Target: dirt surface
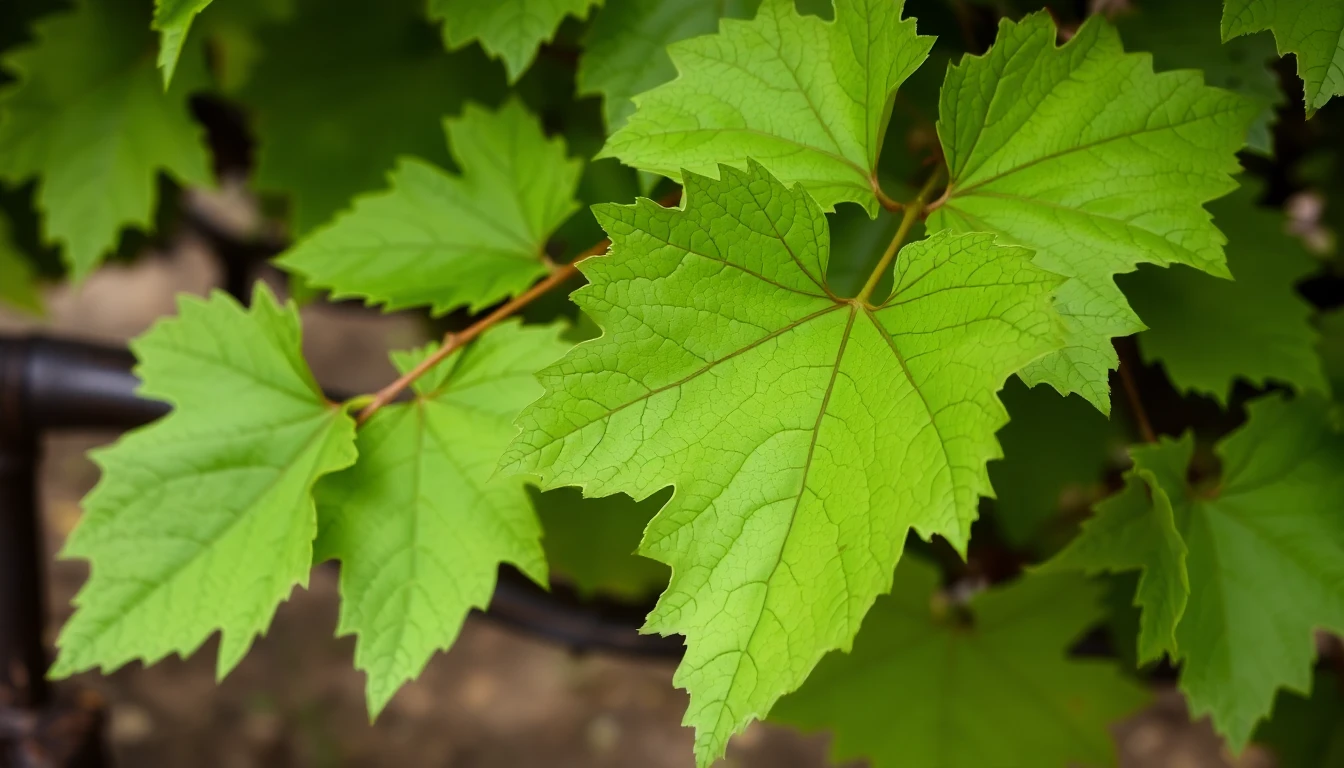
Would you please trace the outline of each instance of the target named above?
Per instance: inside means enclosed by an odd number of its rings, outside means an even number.
[[[334,570],[318,569],[310,585],[281,607],[270,632],[221,685],[214,682],[214,642],[188,660],[171,659],[147,669],[134,665],[107,677],[84,675],[76,682],[100,691],[111,705],[110,739],[121,766],[184,766],[210,768],[369,766],[481,768],[626,768],[688,768],[691,764],[691,732],[679,726],[686,698],[671,685],[671,665],[596,655],[579,656],[473,617],[451,653],[436,655],[420,680],[402,691],[375,725],[367,723],[361,675],[352,669],[353,640],[333,638],[338,600]],[[0,311],[0,331],[34,330],[120,344],[172,310],[176,291],[206,292],[218,281],[212,260],[197,243],[183,242],[168,256],[150,256],[130,268],[104,268],[77,291],[57,289],[49,293],[50,318],[39,323]],[[330,307],[305,310],[306,351],[321,382],[346,391],[371,391],[391,377],[384,350],[421,342],[425,332],[415,319]],[[1254,751],[1235,763],[1224,757],[1207,725],[1190,725],[1179,695],[1160,691],[1155,706],[1117,730],[1124,768],[1268,768],[1273,763]],[[41,490],[52,553],[79,518],[79,499],[98,479],[84,452],[114,436],[77,434],[48,440]],[[823,768],[826,737],[805,736],[757,724],[735,739],[722,766],[749,768]],[[69,613],[69,601],[85,577],[83,563],[54,562],[50,570],[51,638]]]

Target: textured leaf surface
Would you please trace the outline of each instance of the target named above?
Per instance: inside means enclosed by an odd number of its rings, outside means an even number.
[[[521,478],[492,478],[497,457],[517,431],[511,423],[523,406],[541,394],[534,371],[559,357],[569,347],[558,339],[560,327],[525,327],[511,322],[494,329],[417,381],[414,401],[383,408],[359,430],[359,460],[354,467],[325,479],[316,489],[322,531],[315,550],[319,559],[340,559],[342,606],[338,634],[357,634],[355,665],[368,674],[367,697],[370,714],[377,715],[405,681],[417,677],[435,650],[451,647],[470,608],[485,608],[493,593],[500,562],[512,563],[540,584],[546,584],[545,559],[539,542],[541,531]],[[394,357],[399,369],[406,372],[436,348],[432,346]]]
[[[222,636],[217,667],[221,678],[234,667],[296,584],[307,584],[317,523],[311,489],[319,477],[354,463],[354,422],[341,408],[325,401],[301,355],[299,318],[294,306],[282,308],[262,284],[249,311],[221,292],[207,300],[183,296],[178,318],[162,321],[133,344],[143,396],[170,402],[175,410],[156,423],[127,434],[111,448],[93,453],[104,475],[84,502],[84,515],[61,554],[91,561],[91,577],[75,599],[77,610],[61,632],[53,674],[61,677],[98,666],[109,671],[137,658],[152,663],[174,652],[189,656],[218,628]]]
[[[1008,586],[977,594],[963,610],[953,606],[938,591],[938,571],[911,557],[898,567],[891,595],[878,599],[849,655],[828,655],[798,692],[780,702],[772,719],[791,725],[834,731],[832,754],[836,763],[867,757],[874,768],[982,768],[987,766],[1098,767],[1116,765],[1115,746],[1107,727],[1142,706],[1149,697],[1139,685],[1123,676],[1111,661],[1067,659],[1069,647],[1104,616],[1099,588],[1073,577],[1031,575]]]
[[[548,271],[544,249],[550,234],[579,207],[573,197],[582,163],[566,157],[563,139],[547,139],[537,121],[515,100],[493,113],[470,105],[460,119],[446,121],[445,126],[461,175],[452,175],[426,162],[404,158],[390,177],[390,190],[358,199],[351,210],[315,232],[280,259],[281,265],[302,275],[312,286],[330,290],[334,299],[357,297],[391,310],[427,305],[437,315],[467,304],[474,311],[520,293]]]
[[[1116,22],[1126,45],[1132,50],[1151,53],[1158,70],[1198,69],[1202,71],[1207,84],[1236,92],[1257,102],[1260,110],[1247,135],[1247,146],[1261,153],[1271,155],[1273,148],[1270,126],[1275,121],[1275,108],[1285,102],[1285,96],[1269,63],[1277,56],[1269,35],[1254,35],[1222,43],[1220,32],[1220,3],[1201,0],[1142,0],[1130,13],[1120,17]]]
[[[155,10],[152,27],[160,33],[158,65],[161,69],[165,88],[170,85],[189,30],[195,17],[210,4],[213,0],[155,0]]]
[[[584,500],[578,488],[559,488],[544,493],[533,490],[535,503],[544,531],[543,541],[548,560],[553,570],[562,574],[583,594],[589,595],[601,592],[632,601],[647,598],[668,584],[669,570],[664,564],[636,554],[645,526],[667,500],[669,494],[661,493],[639,503],[623,494]]]
[[[1124,53],[1117,32],[1098,16],[1090,19],[1066,45],[1056,47],[1056,28],[1047,14],[1037,13],[1018,22],[1002,21],[994,47],[983,57],[968,57],[948,71],[942,93],[938,131],[952,176],[947,199],[929,218],[929,228],[992,232],[1037,251],[1037,264],[1072,278],[1059,292],[1060,309],[1067,321],[1069,346],[1029,367],[1022,375],[1029,384],[1045,382],[1066,393],[1079,393],[1103,411],[1109,410],[1107,372],[1117,365],[1110,338],[1134,333],[1144,328],[1113,281],[1113,274],[1132,271],[1138,263],[1185,264],[1222,277],[1227,275],[1222,246],[1225,241],[1201,205],[1235,189],[1236,154],[1258,109],[1254,101],[1204,85],[1198,73],[1186,71],[1153,74],[1149,56]]]
[[[347,206],[353,196],[381,188],[398,157],[411,156],[443,166],[451,162],[443,140],[442,119],[461,110],[466,98],[497,102],[496,93],[503,90],[503,80],[478,50],[447,55],[434,29],[423,18],[423,4],[414,0],[303,0],[290,22],[259,31],[256,43],[266,51],[239,96],[254,112],[258,142],[255,186],[289,197],[291,233],[300,237]]]
[[[1194,440],[1163,439],[1159,446],[1134,452],[1136,468],[1169,498],[1177,528],[1186,547],[1189,599],[1174,633],[1183,667],[1180,682],[1195,717],[1207,714],[1235,751],[1245,746],[1257,721],[1267,715],[1278,688],[1307,692],[1311,684],[1315,630],[1344,631],[1344,518],[1338,513],[1344,503],[1344,437],[1331,430],[1326,401],[1312,396],[1290,401],[1274,395],[1250,403],[1248,423],[1216,447],[1224,470],[1217,485],[1200,484],[1193,491],[1185,478]],[[1134,535],[1117,536],[1116,521],[1101,517],[1086,529],[1077,546],[1106,554],[1112,563],[1143,564],[1146,578],[1168,583],[1179,578],[1181,563],[1153,549],[1154,541]],[[1130,531],[1161,524],[1141,521],[1137,498],[1113,505],[1131,516]],[[1150,507],[1150,514],[1163,514],[1160,503]],[[1163,611],[1153,626],[1167,622]]]
[[[1050,295],[1060,279],[1032,265],[1026,249],[996,246],[989,235],[940,235],[906,246],[899,255],[891,297],[876,307],[834,298],[824,285],[830,243],[824,213],[800,184],[788,189],[753,162],[745,172],[721,165],[721,180],[687,174],[685,210],[664,209],[645,199],[632,206],[597,206],[596,213],[613,241],[610,255],[581,263],[590,285],[574,293],[575,302],[604,328],[604,336],[582,345],[540,375],[548,393],[519,417],[524,431],[504,455],[503,466],[541,475],[543,487],[578,484],[592,497],[624,492],[639,500],[670,484],[676,492],[647,528],[640,552],[673,566],[673,581],[646,622],[646,631],[687,635],[687,652],[674,681],[692,694],[686,723],[696,727],[697,759],[705,766],[721,753],[729,736],[768,711],[776,697],[797,687],[826,650],[847,646],[874,597],[887,590],[909,529],[944,536],[963,551],[979,497],[990,493],[984,462],[1000,455],[993,434],[1007,418],[995,395],[1009,373],[1058,345],[1060,331]]]
[[[1326,104],[1333,95],[1344,95],[1344,4],[1333,0],[1225,0],[1221,34],[1225,40],[1267,29],[1272,30],[1280,55],[1296,54],[1297,70],[1305,85],[1305,100],[1308,117]]]
[[[486,3],[475,0],[429,0],[430,18],[443,21],[444,40],[451,50],[476,41],[492,56],[503,60],[510,81],[517,80],[532,62],[540,45],[552,39],[562,20],[569,15],[583,18],[591,7],[603,0],[492,0]]]
[[[721,17],[746,18],[753,15],[760,0],[626,0],[607,4],[596,13],[586,40],[577,75],[579,92],[601,94],[604,99],[604,111],[609,129],[619,128],[636,108],[630,98],[676,77],[676,69],[666,51],[666,46],[674,42],[716,32]]]
[[[1149,328],[1137,337],[1145,361],[1161,361],[1173,383],[1181,390],[1209,395],[1225,406],[1237,379],[1262,387],[1272,381],[1300,391],[1329,391],[1317,349],[1318,335],[1311,323],[1312,307],[1296,290],[1296,284],[1319,267],[1298,239],[1285,233],[1286,219],[1281,213],[1255,206],[1256,189],[1244,188],[1210,205],[1216,223],[1229,239],[1226,252],[1233,280],[1219,279],[1180,267],[1162,271],[1146,268],[1119,281],[1132,305]]]
[[[36,277],[26,257],[17,248],[10,238],[8,219],[0,211],[0,302],[27,312],[38,314],[42,313],[42,304],[36,283]]]
[[[602,156],[613,156],[634,167],[679,180],[682,170],[711,175],[720,162],[744,168],[748,157],[761,162],[785,183],[801,182],[826,210],[843,201],[858,202],[874,217],[879,206],[875,193],[877,160],[897,87],[925,60],[934,38],[917,36],[913,19],[901,20],[903,0],[837,0],[834,22],[798,14],[792,0],[765,0],[754,21],[722,20],[718,34],[682,41],[667,48],[680,77],[636,98],[637,112],[609,139]]]
[[[199,127],[193,122],[184,97],[199,73],[165,93],[154,68],[152,53],[154,41],[139,11],[143,6],[132,0],[85,0],[72,11],[49,17],[35,26],[36,43],[5,55],[2,65],[20,78],[0,93],[0,179],[15,184],[38,178],[37,202],[44,214],[43,237],[63,245],[64,256],[76,280],[88,274],[117,242],[120,231],[127,226],[149,228],[157,197],[156,179],[161,170],[184,184],[211,184],[210,166]]]

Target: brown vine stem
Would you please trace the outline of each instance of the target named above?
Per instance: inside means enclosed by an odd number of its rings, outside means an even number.
[[[392,402],[418,379],[453,353],[501,321],[509,317],[539,297],[578,274],[577,263],[585,258],[605,252],[609,245],[609,240],[603,240],[582,253],[574,262],[554,268],[550,274],[523,293],[501,305],[488,315],[461,331],[446,334],[439,349],[408,372],[377,392],[356,418],[357,425],[363,425],[381,408]]]
[[[1157,437],[1141,401],[1137,385],[1133,377],[1129,355],[1121,356],[1117,369],[1131,409],[1143,440],[1148,443],[1157,443]]]
[[[855,301],[862,304],[867,302],[881,278],[891,266],[900,248],[905,241],[916,220],[922,215],[927,198],[942,176],[942,171],[940,167],[926,182],[914,200],[904,205],[904,214],[898,229],[879,262],[863,286]]]

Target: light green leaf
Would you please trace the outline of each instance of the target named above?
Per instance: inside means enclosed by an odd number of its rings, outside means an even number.
[[[835,298],[823,283],[830,252],[826,218],[801,184],[789,189],[752,161],[745,172],[721,165],[721,180],[686,174],[684,210],[661,208],[650,201],[594,207],[613,244],[609,255],[580,263],[591,284],[574,293],[574,301],[604,328],[604,336],[583,344],[540,375],[548,393],[519,417],[523,431],[503,457],[504,468],[540,474],[543,488],[581,484],[592,497],[624,492],[640,500],[671,484],[677,490],[646,531],[640,553],[673,566],[673,581],[648,619],[645,631],[686,635],[687,652],[674,681],[692,694],[686,723],[697,727],[696,750],[701,767],[721,754],[729,737],[769,710],[776,697],[797,687],[826,650],[848,646],[872,600],[888,588],[909,529],[943,536],[963,552],[980,496],[991,493],[984,462],[1000,454],[993,434],[1007,419],[995,393],[1010,373],[1061,343],[1051,295],[1060,278],[1032,265],[1026,249],[994,245],[992,235],[939,235],[904,247],[897,260],[892,296],[878,306]]]
[[[674,42],[715,32],[721,17],[748,18],[754,14],[760,0],[624,0],[606,5],[596,13],[587,36],[577,75],[579,94],[601,94],[604,99],[604,112],[609,129],[613,130],[622,126],[636,107],[630,98],[676,77],[676,70],[665,48]]]
[[[851,654],[829,654],[797,693],[782,700],[771,718],[783,724],[834,731],[832,758],[837,764],[866,757],[873,768],[986,768],[990,766],[1032,766],[1036,768],[1097,767],[1116,765],[1115,744],[1107,727],[1140,708],[1149,697],[1140,685],[1121,674],[1112,661],[1068,659],[1069,648],[1105,615],[1099,588],[1073,577],[1031,575],[1004,587],[977,594],[964,606],[952,605],[938,589],[938,571],[915,559],[908,559],[897,569],[892,594],[881,598],[869,613]]]
[[[668,584],[669,570],[663,563],[635,554],[645,526],[668,499],[669,494],[660,493],[639,503],[624,494],[585,499],[577,488],[559,488],[543,493],[531,489],[544,532],[544,545],[551,568],[568,578],[581,594],[606,593],[632,602],[649,597]]]
[[[1017,23],[1003,20],[991,51],[949,69],[942,93],[938,131],[952,176],[946,200],[929,218],[929,228],[993,232],[1037,251],[1037,264],[1072,278],[1059,292],[1060,308],[1067,322],[1068,347],[1028,367],[1022,374],[1028,384],[1046,382],[1065,393],[1079,393],[1104,412],[1109,411],[1108,371],[1118,363],[1109,339],[1144,329],[1112,279],[1114,274],[1132,271],[1138,263],[1183,264],[1226,277],[1222,237],[1201,205],[1235,189],[1236,156],[1259,107],[1248,99],[1204,85],[1198,73],[1187,71],[1153,74],[1150,57],[1123,52],[1118,35],[1102,18],[1093,16],[1065,46],[1055,46],[1057,31],[1049,16],[1038,12]]]
[[[84,0],[72,11],[51,16],[35,25],[36,42],[6,55],[1,63],[20,79],[0,92],[0,179],[15,185],[38,178],[37,204],[44,213],[43,234],[47,240],[60,243],[75,280],[86,276],[116,244],[121,230],[128,225],[149,229],[157,198],[157,176],[161,170],[185,184],[209,185],[212,178],[200,128],[192,121],[185,96],[203,72],[184,73],[177,86],[165,94],[151,59],[154,42],[140,15],[141,4],[132,0]]]
[[[433,28],[423,18],[423,3],[415,0],[303,0],[291,21],[259,31],[255,44],[265,51],[238,97],[253,111],[258,142],[255,186],[289,197],[291,234],[299,238],[349,205],[353,196],[381,188],[398,157],[412,156],[444,167],[450,164],[442,128],[443,116],[460,112],[467,98],[495,102],[504,85],[500,75],[477,50],[447,55]]]
[[[301,355],[299,318],[295,306],[281,307],[264,284],[258,284],[250,311],[220,291],[208,300],[182,296],[178,318],[162,321],[132,344],[143,396],[172,403],[174,411],[156,423],[127,434],[112,447],[92,454],[104,475],[84,502],[84,515],[61,554],[91,561],[91,576],[74,601],[77,610],[61,632],[53,675],[62,677],[95,667],[110,671],[138,658],[150,664],[174,652],[191,655],[217,628],[221,634],[217,673],[222,679],[238,662],[296,584],[307,585],[317,524],[311,488],[322,475],[350,466],[356,458],[354,422],[342,408],[325,401]]]
[[[40,315],[43,311],[41,297],[36,285],[36,277],[26,256],[18,250],[10,237],[8,218],[0,211],[0,302],[32,314]]]
[[[390,177],[390,190],[357,199],[353,209],[313,233],[278,260],[280,265],[303,276],[310,285],[330,291],[334,299],[356,297],[391,310],[427,305],[437,315],[467,304],[473,312],[520,293],[548,271],[544,250],[548,237],[579,207],[573,197],[583,163],[567,159],[563,139],[547,139],[538,123],[518,101],[510,101],[495,114],[470,105],[461,118],[444,123],[461,175],[452,175],[426,162],[404,158]]]
[[[711,175],[719,163],[745,168],[748,157],[761,162],[785,183],[801,182],[826,210],[843,201],[857,202],[875,217],[878,207],[876,167],[897,87],[926,59],[934,38],[917,36],[913,19],[901,20],[903,0],[837,0],[834,22],[797,13],[793,0],[765,0],[754,21],[722,20],[719,34],[678,42],[667,48],[680,77],[635,98],[637,112],[610,138],[601,156],[613,156],[634,167],[680,180],[682,170]]]
[[[213,0],[155,0],[155,10],[152,28],[160,33],[160,43],[157,64],[161,68],[165,90],[169,87],[188,33],[195,17],[210,4]]]
[[[444,42],[451,51],[477,40],[490,56],[503,60],[510,82],[516,81],[532,62],[541,44],[553,38],[562,20],[569,14],[583,19],[591,6],[601,4],[602,0],[492,0],[486,3],[475,0],[429,0],[429,14],[431,19],[443,21]]]
[[[1288,401],[1274,394],[1248,404],[1248,422],[1216,447],[1223,469],[1220,481],[1190,484],[1185,477],[1194,442],[1189,437],[1133,453],[1137,468],[1169,498],[1175,522],[1186,549],[1189,597],[1174,634],[1182,667],[1180,685],[1196,718],[1207,714],[1235,752],[1246,746],[1257,721],[1268,715],[1276,690],[1310,691],[1316,630],[1344,632],[1344,456],[1344,437],[1331,429],[1327,402],[1315,396]],[[1094,539],[1079,546],[1103,559],[1092,563],[1080,552],[1071,564],[1105,568],[1143,566],[1148,576],[1169,586],[1182,570],[1175,547],[1157,547],[1152,539],[1138,535],[1141,527],[1157,530],[1164,524],[1140,519],[1139,498],[1115,502],[1110,521],[1104,515],[1087,531]],[[1164,603],[1144,600],[1141,587],[1140,601],[1159,611],[1151,626],[1166,625],[1171,615]],[[1127,521],[1124,538],[1106,541]],[[1162,515],[1161,503],[1149,507],[1149,514]]]
[[[569,347],[558,339],[562,326],[528,327],[512,322],[492,330],[417,381],[414,401],[382,408],[359,430],[359,460],[354,467],[325,479],[316,489],[321,528],[316,548],[317,559],[340,559],[342,604],[338,634],[357,634],[355,666],[368,674],[367,699],[370,714],[376,717],[403,683],[418,676],[435,650],[451,648],[470,608],[485,609],[492,595],[500,562],[512,563],[540,584],[546,585],[545,559],[539,542],[541,531],[521,478],[492,478],[496,458],[516,432],[511,423],[521,408],[541,394],[534,371],[558,358]],[[434,345],[394,357],[398,368],[404,373],[437,349]]]
[[[1084,524],[1078,537],[1046,565],[1047,571],[1080,570],[1092,575],[1102,572],[1141,571],[1134,602],[1142,611],[1138,643],[1138,662],[1158,661],[1164,653],[1177,657],[1178,647],[1176,628],[1186,608],[1190,587],[1187,571],[1187,548],[1177,528],[1171,500],[1155,472],[1182,481],[1194,447],[1189,437],[1180,441],[1164,440],[1157,445],[1137,447],[1130,451],[1136,467],[1126,474],[1123,491],[1095,506],[1095,516]]]
[[[1304,82],[1307,117],[1326,104],[1333,95],[1344,95],[1344,4],[1334,0],[1225,0],[1222,22],[1222,36],[1224,41],[1263,30],[1272,30],[1280,56],[1294,53],[1298,62],[1298,73]]]
[[[1231,196],[1210,204],[1216,223],[1229,239],[1226,251],[1233,280],[1219,279],[1181,267],[1162,272],[1148,267],[1119,281],[1135,310],[1150,327],[1137,337],[1145,362],[1161,361],[1173,383],[1181,390],[1209,395],[1225,408],[1236,380],[1246,380],[1258,388],[1277,381],[1300,391],[1330,391],[1317,352],[1318,335],[1311,324],[1312,307],[1296,290],[1296,284],[1319,266],[1297,238],[1286,234],[1286,218],[1279,212],[1257,207],[1255,188],[1242,188]]]
[[[1117,25],[1129,49],[1151,53],[1159,70],[1200,69],[1207,84],[1236,92],[1257,102],[1260,110],[1247,135],[1247,146],[1267,156],[1273,153],[1273,145],[1270,125],[1275,119],[1275,108],[1286,101],[1275,73],[1269,66],[1276,54],[1269,36],[1258,35],[1222,43],[1219,32],[1220,10],[1218,3],[1205,0],[1141,0],[1132,12],[1119,18]]]

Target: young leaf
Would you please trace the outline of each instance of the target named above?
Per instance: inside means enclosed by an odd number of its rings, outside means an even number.
[[[1275,108],[1286,101],[1276,75],[1268,63],[1276,57],[1271,39],[1259,34],[1222,43],[1219,31],[1221,11],[1218,3],[1205,0],[1142,0],[1132,12],[1119,18],[1117,25],[1125,42],[1131,49],[1151,53],[1159,70],[1196,69],[1203,71],[1205,81],[1210,85],[1234,91],[1258,102],[1260,110],[1247,135],[1247,147],[1266,155],[1273,154],[1273,144],[1270,126],[1276,118]]]
[[[18,309],[34,314],[42,314],[41,297],[37,289],[36,278],[27,259],[15,246],[10,237],[8,220],[0,211],[0,301]]]
[[[1171,500],[1156,473],[1181,483],[1194,445],[1189,439],[1133,448],[1131,452],[1136,467],[1126,474],[1123,491],[1095,506],[1095,516],[1085,523],[1078,537],[1047,564],[1046,570],[1081,570],[1093,576],[1101,572],[1141,571],[1133,603],[1141,609],[1137,659],[1141,663],[1159,660],[1163,654],[1178,655],[1177,626],[1185,610],[1190,591],[1187,569],[1187,547],[1177,527]]]
[[[304,0],[290,22],[261,30],[256,41],[266,52],[239,96],[255,114],[258,142],[255,184],[259,189],[289,196],[291,234],[301,236],[348,206],[352,196],[380,188],[399,157],[412,156],[441,165],[450,164],[442,128],[443,116],[460,112],[468,97],[496,103],[504,81],[478,50],[449,55],[423,16],[423,3],[412,0]]]
[[[901,20],[903,0],[837,0],[834,22],[797,13],[793,0],[765,0],[754,21],[722,20],[719,34],[678,42],[667,48],[680,77],[635,98],[637,112],[610,138],[601,156],[613,156],[634,167],[679,180],[683,169],[702,174],[713,173],[719,162],[745,168],[748,156],[762,162],[785,183],[801,182],[826,210],[843,201],[854,201],[875,217],[879,204],[876,168],[896,89],[926,59],[934,38],[917,36],[913,19]]]
[[[653,516],[667,502],[668,494],[662,492],[639,503],[624,494],[585,499],[577,488],[564,487],[543,493],[531,489],[544,532],[543,541],[548,560],[553,570],[566,576],[582,594],[590,595],[601,592],[632,601],[649,597],[668,583],[669,571],[663,563],[635,554],[645,527]]]
[[[162,321],[133,344],[144,396],[170,402],[175,410],[156,423],[125,435],[114,447],[93,454],[104,476],[84,502],[84,516],[61,554],[91,561],[91,577],[75,599],[77,610],[62,631],[53,676],[65,676],[98,666],[109,671],[137,658],[152,663],[175,651],[184,656],[193,653],[217,628],[222,634],[217,669],[221,679],[239,662],[256,635],[265,631],[275,610],[297,584],[306,585],[317,526],[311,487],[322,476],[354,463],[354,423],[342,408],[325,401],[301,355],[298,310],[280,306],[264,284],[258,284],[250,311],[220,291],[208,300],[183,296],[178,318]]]
[[[808,729],[833,730],[832,759],[837,763],[868,757],[872,768],[1026,766],[1049,768],[1115,766],[1115,745],[1107,727],[1141,707],[1149,697],[1140,685],[1121,674],[1113,662],[1068,659],[1068,648],[1104,616],[1100,590],[1074,577],[1030,575],[1013,584],[976,595],[962,611],[938,592],[938,571],[916,559],[907,558],[896,571],[892,594],[879,599],[870,612],[850,654],[829,654],[798,692],[780,701],[771,720]]]
[[[188,33],[195,17],[210,4],[213,0],[155,0],[155,11],[152,25],[153,29],[160,32],[160,43],[157,63],[161,70],[165,89],[169,87]]]
[[[1272,30],[1280,56],[1294,53],[1298,61],[1297,70],[1305,85],[1306,112],[1309,118],[1334,95],[1344,95],[1344,5],[1334,0],[1225,0],[1222,22],[1222,36],[1224,41],[1263,30]]]
[[[521,408],[541,394],[534,371],[558,358],[569,347],[558,339],[561,326],[527,327],[511,322],[490,331],[416,382],[414,401],[382,408],[359,430],[359,461],[352,468],[325,479],[316,489],[321,530],[316,547],[317,559],[340,559],[342,606],[338,634],[357,634],[355,665],[368,673],[367,700],[370,713],[376,717],[404,682],[418,676],[434,651],[451,647],[470,608],[485,608],[493,594],[499,563],[508,561],[543,586],[547,578],[539,527],[521,478],[491,478],[497,457],[515,433],[512,423]],[[394,357],[398,369],[407,371],[436,349],[436,345]]]
[[[640,553],[673,566],[673,581],[646,622],[646,631],[687,635],[687,653],[674,681],[692,694],[686,722],[697,728],[696,753],[702,767],[721,754],[729,737],[799,684],[826,650],[848,646],[872,600],[887,589],[909,529],[944,536],[963,552],[980,495],[990,494],[984,463],[1000,454],[993,434],[1007,419],[995,393],[1012,371],[1058,346],[1060,330],[1050,295],[1061,279],[1036,267],[1026,249],[994,245],[993,236],[939,234],[901,250],[890,298],[877,305],[835,298],[823,283],[830,252],[825,215],[801,184],[789,189],[753,161],[746,172],[721,165],[721,179],[685,174],[685,210],[661,208],[650,201],[594,207],[613,244],[609,255],[580,263],[591,284],[574,293],[574,301],[604,328],[604,336],[583,344],[540,375],[548,393],[519,416],[523,431],[503,456],[503,467],[541,475],[543,488],[580,484],[594,497],[623,491],[640,500],[671,484],[676,492],[647,528]]]
[[[1295,285],[1319,266],[1297,238],[1285,233],[1286,219],[1280,212],[1260,208],[1255,205],[1258,189],[1244,187],[1232,195],[1209,205],[1217,224],[1228,237],[1227,257],[1233,280],[1218,279],[1180,266],[1168,271],[1144,269],[1119,281],[1136,312],[1150,327],[1137,337],[1145,361],[1161,360],[1172,382],[1181,390],[1209,395],[1225,407],[1236,380],[1243,379],[1261,387],[1272,381],[1283,383],[1298,391],[1330,391],[1316,349],[1319,337],[1311,323],[1312,305],[1297,293]]]
[[[942,92],[938,131],[952,176],[945,201],[929,218],[929,229],[994,232],[1036,251],[1039,265],[1072,278],[1059,292],[1060,308],[1067,322],[1068,347],[1028,367],[1022,376],[1029,385],[1045,381],[1064,393],[1079,393],[1104,412],[1109,410],[1107,371],[1118,363],[1109,338],[1134,333],[1144,328],[1111,278],[1117,273],[1132,271],[1138,263],[1184,264],[1227,277],[1222,248],[1225,241],[1200,205],[1235,189],[1236,156],[1259,107],[1248,99],[1203,84],[1198,72],[1153,73],[1148,55],[1124,53],[1115,30],[1093,16],[1065,46],[1055,46],[1057,31],[1049,16],[1040,12],[1017,22],[1003,21],[991,51],[949,68]]]
[[[488,54],[503,60],[510,82],[516,81],[532,62],[540,45],[551,40],[563,19],[569,15],[583,18],[591,6],[600,4],[603,0],[492,0],[486,3],[475,0],[429,0],[429,14],[431,19],[443,21],[444,42],[451,51],[477,40]]]
[[[1066,551],[1061,567],[1140,568],[1169,595],[1185,570],[1190,595],[1174,631],[1179,660],[1183,662],[1180,684],[1196,717],[1207,714],[1235,751],[1245,746],[1257,721],[1269,713],[1276,689],[1310,690],[1315,630],[1344,631],[1344,520],[1338,513],[1344,502],[1344,437],[1332,430],[1325,400],[1309,396],[1290,401],[1274,394],[1248,404],[1248,423],[1217,446],[1224,473],[1215,487],[1192,489],[1185,479],[1194,444],[1189,435],[1179,441],[1165,439],[1156,447],[1133,452],[1136,468],[1159,500],[1158,489],[1169,499],[1177,529],[1188,552],[1183,566],[1176,547],[1157,548],[1153,539],[1138,534],[1141,527],[1160,530],[1165,523],[1143,520],[1140,499],[1118,501],[1084,531],[1073,554]],[[1151,619],[1155,633],[1173,618],[1165,603],[1145,599],[1141,591],[1139,601],[1159,615]],[[1163,515],[1161,501],[1148,506],[1149,515]]]
[[[573,197],[583,163],[567,159],[563,139],[547,139],[538,123],[518,101],[511,101],[494,114],[470,105],[461,118],[444,122],[449,142],[462,175],[452,175],[426,162],[404,158],[390,177],[390,190],[356,199],[353,209],[313,233],[278,260],[282,266],[303,276],[311,286],[330,290],[334,299],[357,297],[392,310],[426,305],[437,315],[468,304],[473,312],[519,293],[547,272],[544,249],[549,235],[579,207]]]
[[[202,73],[198,72],[165,94],[150,55],[154,41],[139,15],[141,4],[132,0],[82,0],[73,10],[47,18],[35,26],[36,42],[4,56],[3,66],[17,74],[19,82],[0,91],[0,180],[15,184],[39,178],[37,202],[44,213],[43,232],[48,240],[64,244],[64,256],[76,280],[86,276],[116,243],[124,226],[149,227],[156,203],[158,172],[163,171],[184,184],[210,185],[211,169],[199,127],[193,122],[184,97]]]
[[[748,18],[754,14],[760,0],[625,0],[606,5],[596,13],[586,39],[577,74],[579,92],[583,94],[601,94],[604,99],[604,111],[609,129],[613,130],[622,126],[636,107],[630,98],[676,77],[676,69],[666,51],[668,45],[677,41],[715,32],[721,17]]]

